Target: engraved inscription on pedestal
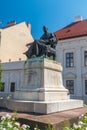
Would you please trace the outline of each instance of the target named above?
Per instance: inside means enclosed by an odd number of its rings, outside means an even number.
[[[38,69],[36,71],[35,69],[29,70],[30,69],[26,70],[28,69],[24,70],[24,84],[23,82],[24,86],[23,84],[24,88],[35,89],[38,87],[40,87],[41,82],[40,84],[41,81],[40,78],[41,76]]]
[[[33,84],[34,78],[36,76],[36,72],[32,70],[26,70],[24,74],[25,74],[24,77],[24,82],[25,80],[24,85],[28,85]]]

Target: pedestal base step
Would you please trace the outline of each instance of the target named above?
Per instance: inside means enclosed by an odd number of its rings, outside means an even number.
[[[79,108],[83,107],[83,101],[81,100],[74,100],[68,99],[70,100],[62,100],[55,102],[57,101],[48,102],[34,101],[30,101],[16,100],[7,100],[6,107],[7,108],[10,110],[15,110],[19,112],[31,112],[44,114],[48,114],[56,112],[65,111],[63,110],[68,110],[72,109]]]

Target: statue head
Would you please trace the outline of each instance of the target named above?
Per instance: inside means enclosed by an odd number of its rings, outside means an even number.
[[[43,31],[46,33],[48,29],[46,26],[43,26]]]

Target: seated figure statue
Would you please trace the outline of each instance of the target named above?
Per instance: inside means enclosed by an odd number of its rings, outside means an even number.
[[[56,42],[57,42],[57,40],[56,36],[52,33],[47,32],[48,28],[45,26],[43,26],[43,28],[44,34],[42,35],[40,39],[44,41],[46,44],[47,45],[51,45],[51,47],[54,47]]]
[[[29,48],[24,54],[26,55],[28,59],[34,57],[41,57],[41,56],[45,57],[49,57],[50,58],[51,57],[54,61],[55,59],[56,52],[55,48],[58,40],[54,34],[53,33],[49,33],[47,32],[48,28],[44,26],[43,25],[43,29],[44,33],[39,40],[34,40],[34,41]]]

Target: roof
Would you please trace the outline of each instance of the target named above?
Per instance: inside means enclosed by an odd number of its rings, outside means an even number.
[[[81,20],[83,21],[74,22],[63,28],[55,32],[55,34],[59,40],[67,39],[72,38],[78,37],[87,36],[87,20]]]
[[[7,29],[7,28],[16,26],[20,24],[25,24],[27,27],[32,26],[30,24],[25,22],[25,21],[18,23],[15,22],[17,21],[10,21],[12,22],[8,22],[6,26],[0,28],[1,29]]]

